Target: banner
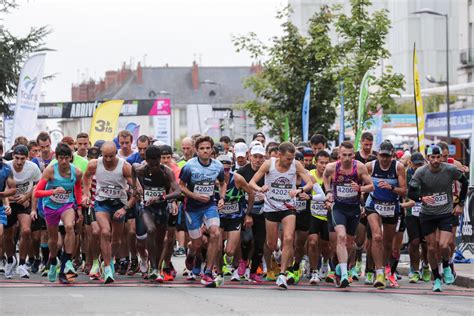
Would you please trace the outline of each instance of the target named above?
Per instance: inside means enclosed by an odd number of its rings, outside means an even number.
[[[358,151],[360,140],[364,127],[364,118],[366,110],[366,104],[369,94],[369,90],[370,68],[365,74],[361,82],[359,98],[358,117],[357,130],[354,145],[355,146],[354,151]]]
[[[425,145],[424,141],[425,133],[425,120],[421,93],[421,89],[419,79],[419,75],[417,67],[416,45],[414,42],[413,57],[413,74],[415,105],[415,110],[417,121],[417,133],[419,152],[425,155]]]
[[[308,140],[309,126],[309,121],[310,101],[310,84],[309,80],[306,86],[306,89],[303,101],[302,108],[302,140],[305,142],[309,141]]]
[[[344,140],[345,127],[344,124],[344,84],[342,81],[340,84],[340,120],[339,139],[339,146]]]
[[[122,100],[111,100],[103,103],[95,110],[92,121],[89,135],[91,143],[94,144],[97,140],[112,141],[114,137],[116,130],[118,126],[118,120],[122,105],[125,102]]]
[[[150,111],[150,115],[154,115],[153,120],[155,132],[155,136],[156,140],[162,141],[166,144],[172,146],[171,125],[171,104],[170,99],[156,99],[153,106],[152,110]]]
[[[37,123],[38,110],[41,92],[41,86],[43,79],[43,75],[45,59],[45,53],[32,56],[26,61],[20,73],[18,88],[17,98],[14,115],[13,124],[13,128],[11,136],[11,143],[13,143],[14,139],[19,136],[24,136],[29,139],[34,139],[38,131],[37,128]]]
[[[125,128],[125,130],[129,131],[132,135],[133,139],[132,148],[135,149],[137,148],[137,140],[140,135],[139,136],[140,125],[132,122],[130,124],[129,122]]]

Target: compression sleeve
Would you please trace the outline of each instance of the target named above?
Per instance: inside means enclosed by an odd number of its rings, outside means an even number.
[[[318,183],[315,183],[313,186],[313,191],[317,192],[316,193],[316,194],[312,196],[312,200],[318,202],[323,202],[325,199],[325,195],[321,187]]]
[[[74,193],[76,201],[76,203],[78,206],[82,205],[82,184],[80,180],[76,181],[74,188]]]
[[[53,195],[54,190],[44,190],[46,187],[47,182],[46,180],[42,178],[38,183],[35,189],[34,194],[35,198],[42,198],[47,197]]]
[[[461,184],[461,191],[460,189],[459,200],[463,205],[466,199],[469,183],[465,175],[463,174],[458,180]]]

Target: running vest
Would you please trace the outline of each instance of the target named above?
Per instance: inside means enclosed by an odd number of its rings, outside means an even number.
[[[150,175],[149,168],[150,167],[146,166],[145,173],[143,179],[138,178],[143,188],[143,201],[147,203],[150,199],[159,197],[164,196],[169,193],[170,189],[170,184],[163,165],[160,164],[161,174]],[[168,203],[164,200],[165,201],[160,201],[152,205],[155,208],[166,208]]]
[[[232,219],[235,218],[239,218],[243,216],[243,209],[242,204],[244,197],[243,191],[236,188],[234,178],[234,173],[230,171],[230,177],[229,182],[227,186],[226,194],[224,198],[224,204],[223,208],[218,210],[219,214],[221,218],[228,218]]]
[[[285,204],[290,203],[292,199],[290,198],[289,194],[291,190],[296,188],[296,164],[294,160],[291,164],[289,170],[283,173],[279,172],[276,168],[276,162],[277,158],[271,157],[271,165],[269,170],[265,177],[265,185],[267,185],[269,189],[265,195],[266,197],[263,210],[265,212],[270,212],[285,211],[289,209]]]
[[[127,181],[123,174],[123,166],[125,162],[122,158],[118,158],[118,162],[116,168],[111,171],[105,169],[103,162],[103,157],[99,157],[97,162],[96,177],[97,182],[96,193],[96,201],[114,200],[119,199],[123,204],[127,204]]]
[[[324,202],[315,201],[311,200],[310,211],[311,209],[311,215],[319,219],[327,221],[327,213],[328,211],[326,207]],[[317,169],[314,169],[310,171],[310,175],[312,175],[316,180],[316,181],[321,187],[324,190],[323,178],[319,178],[317,175]],[[311,195],[315,195],[318,193],[313,190]]]
[[[64,193],[56,194],[43,198],[43,206],[56,210],[62,207],[66,204],[70,203],[74,203],[75,199],[74,194],[74,188],[76,181],[76,169],[71,163],[70,166],[71,178],[66,178],[62,177],[59,171],[58,164],[53,165],[54,172],[54,176],[53,180],[48,181],[46,186],[46,190],[52,190],[58,187],[64,188],[66,192]]]
[[[372,175],[371,175],[374,185],[374,191],[369,196],[366,205],[369,209],[373,209],[382,216],[387,217],[393,217],[399,211],[399,196],[395,193],[387,189],[383,189],[379,187],[379,182],[383,181],[389,184],[393,187],[397,187],[399,185],[397,171],[398,162],[396,160],[392,160],[390,166],[386,171],[382,169],[378,160],[372,161]]]
[[[334,201],[338,203],[349,205],[359,205],[360,203],[359,192],[353,190],[351,186],[351,182],[361,183],[358,176],[357,167],[357,160],[352,160],[352,169],[350,175],[345,175],[341,173],[341,161],[336,161],[336,168],[333,181],[333,189]]]

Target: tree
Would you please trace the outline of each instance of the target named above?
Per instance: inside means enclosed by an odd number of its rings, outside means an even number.
[[[44,38],[50,31],[45,27],[39,28],[32,28],[28,34],[24,37],[14,37],[7,29],[0,28],[0,113],[11,114],[8,104],[13,100],[17,93],[18,84],[21,68],[27,57],[32,53],[47,50],[44,46]],[[0,2],[0,14],[7,14],[11,8],[16,8],[15,2],[11,0],[5,0]]]
[[[319,12],[315,13],[309,22],[309,33],[307,37],[301,35],[296,26],[289,21],[291,10],[288,6],[277,14],[277,18],[282,20],[283,36],[271,38],[272,45],[268,46],[262,43],[253,32],[245,36],[234,37],[233,41],[237,51],[248,51],[254,59],[258,59],[264,56],[270,56],[268,60],[263,63],[263,72],[246,79],[245,86],[253,91],[258,99],[245,103],[244,107],[250,112],[258,127],[268,123],[271,129],[271,134],[282,137],[283,133],[284,120],[288,117],[290,124],[290,134],[293,140],[301,140],[302,128],[301,116],[303,99],[307,82],[311,82],[310,117],[310,132],[319,132],[329,137],[333,137],[334,133],[330,128],[336,117],[333,101],[337,96],[337,78],[335,70],[336,53],[329,36],[329,28],[334,18],[334,14],[327,6],[323,6]]]
[[[357,124],[359,92],[361,83],[364,75],[368,70],[381,67],[381,61],[390,57],[389,51],[384,47],[386,38],[390,27],[390,21],[387,16],[387,10],[379,10],[370,15],[367,10],[372,4],[370,0],[350,0],[351,6],[351,15],[349,16],[343,13],[339,14],[335,24],[338,37],[341,41],[337,46],[339,70],[339,77],[343,78],[344,86],[345,110],[355,133],[360,128]],[[365,121],[381,107],[386,110],[397,105],[391,95],[399,95],[405,84],[403,75],[392,73],[392,66],[386,66],[382,69],[382,73],[379,77],[371,76],[370,93],[364,120]]]

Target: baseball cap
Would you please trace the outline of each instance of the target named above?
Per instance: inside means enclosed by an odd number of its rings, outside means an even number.
[[[249,149],[251,149],[255,146],[258,145],[263,147],[263,144],[259,141],[255,140],[251,142],[249,146]]]
[[[13,151],[13,154],[28,156],[29,151],[27,147],[28,146],[23,145],[19,145],[15,147]]]
[[[379,155],[380,154],[394,155],[393,154],[394,150],[394,146],[393,145],[389,140],[384,140],[380,145]]]
[[[156,146],[160,146],[167,145],[166,143],[160,140],[157,140],[153,142],[153,145]]]
[[[252,155],[259,154],[264,156],[265,154],[265,148],[261,145],[256,145],[252,147],[251,146],[250,154]]]
[[[410,160],[411,158],[411,162],[415,165],[419,164],[423,164],[425,161],[423,156],[420,152],[416,152],[412,154]]]
[[[308,147],[304,147],[302,151],[303,155],[306,157],[314,157],[314,153],[312,149]]]
[[[442,153],[442,151],[440,147],[436,145],[433,146],[429,147],[428,147],[427,151],[427,155],[441,155]]]
[[[100,150],[102,146],[105,142],[104,140],[98,140],[94,143],[94,147],[96,147]]]
[[[98,158],[100,156],[101,152],[99,148],[94,146],[94,147],[89,148],[87,154],[88,157],[93,158]]]
[[[171,155],[173,154],[173,150],[172,150],[171,146],[167,145],[162,145],[158,146],[161,152],[161,155]]]
[[[238,143],[234,145],[234,152],[236,157],[246,157],[246,155],[248,148],[246,144],[244,143]]]
[[[221,162],[223,164],[232,164],[232,161],[228,155],[224,154],[217,156],[217,160]]]
[[[304,156],[301,152],[297,151],[296,150],[295,156],[295,160],[300,161],[302,161],[304,158]]]

